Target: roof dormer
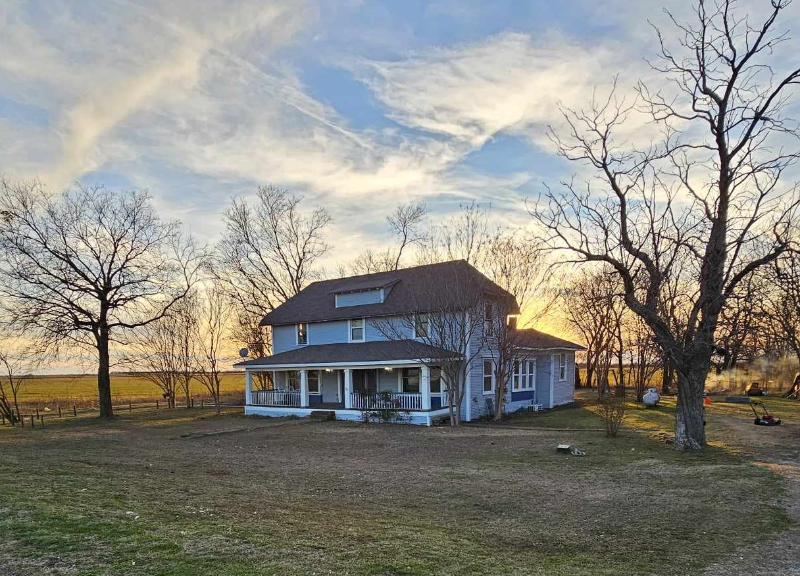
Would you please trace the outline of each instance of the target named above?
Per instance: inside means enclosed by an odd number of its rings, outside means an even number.
[[[339,286],[336,290],[331,292],[334,296],[335,300],[335,307],[340,308],[373,304],[382,304],[385,300],[392,288],[400,280],[396,279],[383,280],[381,281],[355,281],[352,283]]]

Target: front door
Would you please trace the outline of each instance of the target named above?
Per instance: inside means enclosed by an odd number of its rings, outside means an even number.
[[[353,370],[353,390],[362,394],[377,394],[377,369],[365,369],[363,370]]]

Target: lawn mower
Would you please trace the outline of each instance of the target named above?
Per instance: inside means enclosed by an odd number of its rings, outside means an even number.
[[[781,424],[781,420],[770,413],[766,408],[763,402],[759,402],[751,401],[750,404],[752,410],[755,416],[754,423],[755,425],[764,426],[776,426]],[[760,412],[756,410],[760,407]]]

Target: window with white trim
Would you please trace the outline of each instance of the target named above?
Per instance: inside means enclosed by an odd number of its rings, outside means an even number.
[[[420,368],[403,368],[400,375],[401,381],[401,392],[406,393],[420,393]]]
[[[524,360],[522,361],[515,361],[514,366],[514,371],[512,388],[514,391],[531,390],[535,388],[535,373],[536,365],[535,360]]]
[[[493,393],[495,383],[494,362],[489,359],[484,359],[483,364],[483,393],[488,394]]]
[[[567,369],[567,354],[562,352],[559,356],[559,381],[566,381]]]
[[[308,390],[309,394],[320,394],[320,389],[321,375],[320,371],[314,370],[308,372],[307,383],[308,381]]]
[[[429,319],[427,314],[421,314],[415,316],[414,328],[414,338],[424,338],[428,336],[429,332]]]
[[[308,327],[307,323],[298,323],[296,326],[296,336],[298,345],[308,345]]]
[[[358,319],[353,319],[349,320],[349,334],[350,342],[361,342],[365,341],[365,325],[363,317]]]
[[[299,390],[299,372],[295,370],[291,370],[286,372],[286,376],[287,390],[294,391]]]

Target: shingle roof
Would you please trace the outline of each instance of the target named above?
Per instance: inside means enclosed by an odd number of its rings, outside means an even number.
[[[513,300],[513,296],[486,277],[463,259],[446,262],[366,275],[315,282],[265,316],[260,325],[278,325],[346,319],[351,318],[427,312],[440,309],[444,305],[456,307],[467,305],[486,293],[494,294],[499,298]],[[393,285],[384,302],[336,308],[333,294],[362,289]],[[512,307],[517,312],[515,301]]]
[[[387,362],[405,360],[423,360],[452,357],[454,353],[413,340],[388,340],[359,343],[341,343],[307,346],[287,351],[270,356],[247,361],[235,364],[236,367],[259,366],[332,364],[333,363]]]
[[[519,342],[522,347],[534,349],[560,349],[585,350],[584,346],[551,335],[534,329],[520,329],[516,332],[520,335]]]

